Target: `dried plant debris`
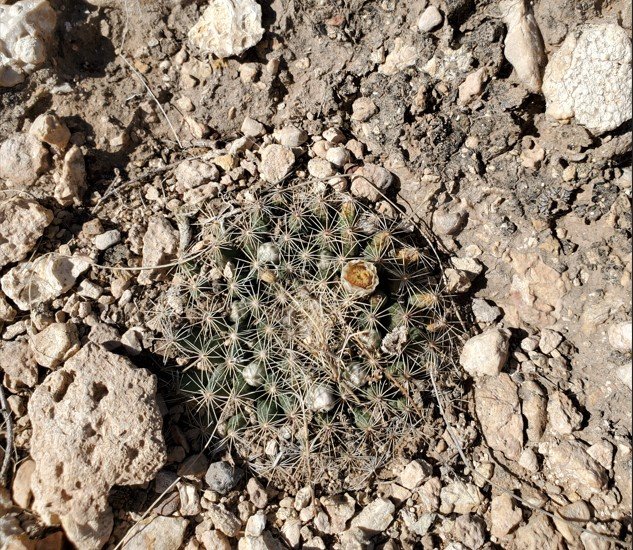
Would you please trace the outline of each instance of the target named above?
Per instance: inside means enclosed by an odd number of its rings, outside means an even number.
[[[212,219],[200,226],[200,236],[159,305],[156,321],[162,330],[164,353],[182,362],[178,387],[202,436],[211,438],[213,448],[227,447],[236,451],[250,467],[266,478],[313,482],[328,480],[345,482],[346,477],[373,470],[397,454],[399,446],[414,436],[430,411],[429,372],[442,373],[453,368],[459,332],[453,319],[453,306],[443,293],[438,263],[430,245],[420,235],[403,224],[380,215],[353,198],[330,189],[300,185],[295,188],[266,193],[253,199],[235,214],[221,220]]]

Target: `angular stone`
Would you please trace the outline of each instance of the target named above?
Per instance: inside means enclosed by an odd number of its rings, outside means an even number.
[[[10,391],[17,392],[27,388],[33,387],[37,384],[38,378],[38,367],[32,352],[30,348],[28,340],[24,339],[0,343],[0,367],[4,372],[4,384]]]
[[[466,372],[472,376],[479,376],[484,375],[491,376],[495,376],[499,374],[503,368],[507,360],[509,352],[509,339],[510,335],[509,331],[505,329],[491,328],[482,333],[471,338],[464,344],[460,357],[460,363]]]
[[[137,279],[140,285],[149,285],[154,281],[161,280],[164,278],[169,269],[166,265],[171,263],[176,258],[179,248],[179,239],[177,231],[174,229],[167,219],[161,216],[155,216],[150,219],[143,240],[142,263],[143,270],[139,274]]]
[[[261,160],[259,168],[261,178],[270,183],[278,183],[284,179],[290,172],[295,161],[294,153],[288,148],[278,144],[271,144],[261,149]]]
[[[76,326],[72,323],[52,323],[40,332],[32,336],[30,341],[33,354],[38,364],[46,368],[54,369],[73,355],[79,350],[79,340]]]
[[[475,390],[475,406],[483,434],[491,448],[502,453],[510,460],[519,461],[523,447],[523,431],[524,425],[518,395],[518,388],[508,374],[502,373],[495,377],[487,377],[481,380]]]
[[[124,546],[125,550],[179,550],[182,546],[186,529],[189,523],[186,518],[157,516],[142,520],[129,531]]]
[[[15,134],[4,141],[0,146],[0,178],[5,180],[9,183],[8,187],[23,186],[27,187],[35,183],[40,175],[48,168],[48,151],[36,137],[27,133],[23,134]]]
[[[88,344],[59,370],[51,373],[33,393],[28,406],[29,415],[32,425],[31,454],[36,463],[33,479],[34,508],[48,524],[59,518],[72,542],[80,548],[99,549],[109,537],[114,522],[108,502],[109,491],[115,485],[136,485],[150,481],[165,462],[165,447],[162,434],[162,419],[156,403],[156,378],[146,370],[136,367],[123,357],[112,354],[93,344]]]
[[[204,52],[209,52],[218,57],[223,58],[238,55],[259,42],[263,35],[264,30],[261,25],[261,7],[253,0],[211,0],[200,19],[190,31],[188,35],[190,42]]]
[[[16,262],[23,259],[34,247],[46,228],[53,221],[53,212],[41,206],[33,199],[16,196],[7,200],[0,201],[0,268],[12,262]]]
[[[84,157],[80,148],[74,144],[66,154],[63,161],[61,174],[56,184],[54,192],[55,199],[63,206],[73,205],[77,206],[81,205],[81,200],[86,190],[86,170]]]
[[[515,502],[509,494],[501,494],[492,498],[491,507],[491,534],[497,538],[501,538],[512,532],[522,521],[522,514],[521,509],[516,506]]]
[[[78,276],[88,269],[92,263],[87,257],[79,256],[68,256],[56,253],[52,253],[29,262],[24,262],[15,267],[5,274],[0,281],[4,294],[11,299],[22,310],[26,311],[39,304],[47,302],[62,295],[73,287]]]
[[[362,510],[352,521],[351,526],[359,528],[368,535],[372,536],[385,531],[394,520],[395,507],[393,503],[387,499],[379,498],[366,505]]]

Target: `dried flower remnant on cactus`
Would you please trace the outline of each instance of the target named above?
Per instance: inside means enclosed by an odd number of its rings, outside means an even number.
[[[455,328],[452,322],[453,306],[442,293],[440,269],[428,243],[415,231],[396,220],[388,219],[354,199],[324,186],[316,191],[305,186],[263,193],[230,216],[218,217],[201,225],[199,238],[192,248],[191,259],[181,265],[168,294],[158,304],[156,322],[162,332],[164,354],[179,362],[179,390],[188,405],[187,409],[199,432],[217,448],[231,448],[261,476],[274,480],[297,483],[317,480],[344,485],[395,457],[402,442],[417,437],[433,402],[430,392],[429,368],[441,374],[454,365]]]

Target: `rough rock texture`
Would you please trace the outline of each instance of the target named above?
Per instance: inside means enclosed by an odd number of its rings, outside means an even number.
[[[550,519],[545,515],[538,513],[533,513],[527,524],[517,529],[514,541],[514,548],[525,550],[541,550],[546,548],[550,550],[563,550],[566,546],[561,535],[555,530]]]
[[[465,343],[460,356],[460,363],[466,372],[473,376],[483,375],[494,376],[500,373],[508,357],[509,349],[509,331],[502,329],[493,328],[471,338]]]
[[[189,32],[189,38],[190,42],[205,52],[209,52],[220,58],[228,57],[240,54],[260,41],[264,31],[261,25],[261,7],[253,0],[212,0],[198,22]]]
[[[50,374],[34,392],[28,406],[33,429],[30,454],[37,464],[33,479],[34,507],[48,523],[54,523],[58,516],[71,541],[80,548],[100,548],[110,535],[113,521],[107,494],[113,486],[141,484],[151,479],[165,462],[165,446],[162,437],[162,419],[155,400],[156,378],[144,369],[136,368],[126,359],[108,352],[94,344],[88,344],[60,369]]]
[[[3,384],[11,391],[16,392],[28,387],[33,387],[37,384],[38,378],[38,370],[36,361],[26,339],[4,342],[0,346],[0,368],[4,373]]]
[[[53,219],[53,213],[40,205],[36,200],[16,196],[8,200],[0,201],[0,269],[9,263],[23,259],[33,248],[45,229]]]
[[[142,267],[146,268],[138,275],[138,283],[146,285],[151,284],[152,281],[159,280],[164,277],[168,270],[166,267],[153,267],[156,266],[162,266],[169,263],[174,260],[178,251],[179,243],[179,239],[177,233],[166,218],[157,216],[150,219],[148,225],[143,241],[143,252]]]
[[[355,172],[351,184],[351,190],[352,194],[359,197],[366,198],[371,201],[377,201],[383,198],[383,195],[393,182],[393,177],[391,173],[383,167],[373,164],[367,163]]]
[[[6,179],[8,187],[21,186],[29,186],[35,183],[39,175],[43,173],[48,167],[48,152],[39,140],[31,134],[15,134],[4,141],[0,146],[0,179]]]
[[[543,86],[543,90],[547,103],[547,113],[557,119],[568,119],[575,117],[577,121],[591,131],[598,134],[613,130],[631,118],[632,100],[632,92],[630,84],[632,76],[631,42],[625,30],[615,24],[582,25],[568,35],[558,51],[554,53],[545,71]]]
[[[62,206],[68,206],[73,204],[77,206],[81,204],[81,199],[86,189],[86,170],[84,157],[80,148],[74,145],[65,155],[60,176],[55,188],[54,193],[55,198]]]
[[[51,40],[56,23],[56,13],[46,0],[21,0],[10,6],[0,5],[0,67],[0,87],[9,87],[17,85],[25,79],[25,75],[30,73],[46,60],[46,44]]]
[[[71,137],[71,133],[65,124],[60,120],[58,116],[53,113],[46,113],[37,117],[33,122],[28,132],[38,138],[39,140],[54,146],[61,150],[65,149]]]
[[[578,441],[570,440],[563,440],[559,442],[541,443],[538,451],[546,457],[546,464],[555,482],[562,484],[566,489],[577,492],[582,496],[591,496],[604,488],[608,480],[607,470],[588,454],[586,445]]]
[[[295,159],[293,152],[288,148],[282,145],[276,144],[271,144],[261,150],[261,161],[259,169],[262,178],[269,183],[277,183],[283,180],[290,172],[294,163]]]
[[[54,253],[49,255],[38,258],[34,261],[21,263],[4,275],[0,281],[2,289],[6,296],[12,299],[19,308],[26,311],[35,305],[49,301],[63,294],[72,288],[78,276],[90,267],[90,262],[86,257],[78,256],[67,256]]]
[[[36,360],[39,365],[52,369],[58,366],[74,354],[79,350],[79,340],[76,326],[72,323],[53,323],[40,332],[32,336],[30,340],[30,345]]]
[[[541,87],[543,69],[547,60],[544,49],[543,39],[530,4],[527,0],[503,0],[499,6],[503,19],[507,26],[507,31],[505,42],[504,55],[514,68],[518,76],[528,89],[533,92],[539,92]]]
[[[487,441],[491,448],[502,453],[510,460],[519,460],[523,446],[523,430],[524,424],[519,402],[517,387],[508,374],[503,373],[495,377],[485,377],[475,389],[475,404],[477,415],[480,421],[482,430]]]
[[[503,537],[514,530],[518,526],[522,520],[522,514],[521,509],[517,507],[513,499],[510,495],[503,493],[492,498],[490,514],[491,514],[491,534],[496,537]]]
[[[379,498],[367,505],[352,521],[351,526],[359,528],[366,534],[373,535],[380,533],[386,530],[392,522],[394,518],[395,506],[389,499]]]
[[[189,523],[188,519],[177,517],[170,517],[159,516],[143,520],[133,527],[128,534],[124,547],[127,550],[178,550],[182,545],[186,529]]]

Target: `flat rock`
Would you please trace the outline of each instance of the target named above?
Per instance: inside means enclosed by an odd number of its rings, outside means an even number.
[[[142,262],[143,269],[138,276],[138,283],[144,285],[150,285],[153,281],[162,280],[170,268],[164,266],[171,263],[176,258],[179,248],[179,240],[178,233],[173,227],[167,219],[161,216],[156,216],[149,219],[148,227],[143,239]]]
[[[539,452],[546,457],[546,470],[552,477],[553,481],[560,484],[569,491],[574,491],[584,497],[590,497],[604,489],[608,481],[608,475],[607,470],[588,454],[586,445],[580,441],[572,440],[562,440],[560,441],[546,442],[539,444]]]
[[[631,43],[627,31],[616,24],[587,24],[580,26],[568,34],[561,46],[551,57],[544,74],[543,91],[547,104],[546,113],[559,120],[569,119],[573,117],[590,131],[599,134],[615,129],[631,118],[632,102],[632,92],[630,84],[632,76],[632,66]]]
[[[62,295],[73,287],[78,277],[90,267],[91,263],[87,257],[81,256],[68,256],[56,253],[52,253],[29,262],[23,262],[6,273],[0,280],[2,290],[21,310],[26,311],[36,305],[48,302]]]
[[[460,363],[466,372],[472,376],[479,376],[484,375],[491,376],[495,376],[499,374],[503,368],[507,360],[509,352],[509,339],[510,335],[509,331],[505,329],[491,328],[482,333],[471,338],[464,344],[460,357]]]
[[[4,141],[0,146],[0,179],[6,180],[9,187],[31,186],[48,167],[48,151],[36,137],[27,133],[21,134],[15,134]]]
[[[264,30],[261,25],[261,7],[253,0],[211,0],[199,20],[189,32],[188,37],[190,42],[204,52],[208,52],[220,58],[228,57],[240,54],[260,41],[263,35]]]
[[[158,517],[149,518],[142,520],[132,528],[128,533],[124,548],[127,550],[179,550],[182,546],[185,534],[189,522],[186,518],[157,516]]]
[[[510,460],[519,461],[523,447],[523,434],[524,424],[516,385],[508,374],[502,373],[495,377],[487,377],[481,380],[475,389],[475,406],[482,430],[487,442],[491,448],[502,453]]]
[[[79,340],[76,326],[72,323],[52,323],[40,332],[32,336],[30,340],[31,347],[34,356],[38,364],[51,369],[55,368],[65,361],[79,350]]]
[[[10,263],[22,260],[34,247],[46,228],[53,221],[53,212],[43,207],[33,199],[16,196],[7,200],[0,201],[0,268]]]
[[[162,429],[162,419],[156,403],[156,377],[144,369],[135,367],[128,359],[113,354],[94,344],[88,344],[59,370],[51,373],[33,393],[28,405],[29,416],[32,424],[31,454],[36,463],[33,479],[34,508],[48,524],[59,518],[68,536],[77,547],[89,549],[99,548],[108,540],[113,524],[112,513],[108,503],[109,490],[115,485],[136,485],[150,481],[166,461]]]
[[[364,507],[360,513],[352,520],[351,527],[355,527],[359,528],[365,533],[371,536],[384,532],[394,520],[395,506],[390,500],[382,498],[378,498]]]

